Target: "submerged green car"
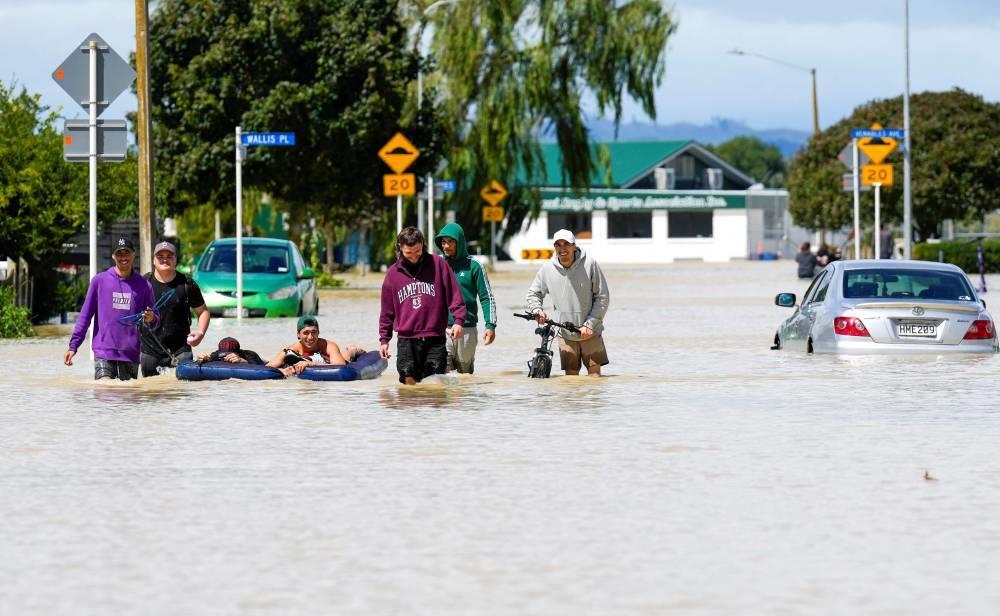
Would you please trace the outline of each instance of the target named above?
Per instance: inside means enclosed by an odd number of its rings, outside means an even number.
[[[286,240],[253,237],[242,239],[243,283],[243,316],[258,317],[279,317],[318,313],[319,302],[314,271],[306,266],[301,254],[295,244]],[[211,316],[236,316],[236,238],[226,238],[213,241],[207,246],[194,270],[193,277],[201,289]]]

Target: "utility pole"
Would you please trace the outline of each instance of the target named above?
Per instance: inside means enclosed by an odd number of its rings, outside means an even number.
[[[137,112],[138,170],[139,202],[139,240],[140,272],[144,274],[152,272],[152,262],[153,232],[155,226],[153,196],[153,161],[149,79],[148,0],[135,0],[136,30],[136,62],[138,107]]]

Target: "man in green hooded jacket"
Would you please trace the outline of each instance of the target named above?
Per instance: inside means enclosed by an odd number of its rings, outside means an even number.
[[[435,242],[442,252],[458,281],[466,308],[466,315],[463,334],[459,339],[446,338],[448,370],[455,370],[460,373],[473,374],[477,337],[478,311],[476,302],[477,297],[482,306],[484,326],[483,343],[487,346],[494,341],[496,324],[496,304],[486,272],[480,264],[471,258],[468,254],[464,231],[461,226],[455,223],[449,223],[435,236]],[[453,317],[449,314],[449,326],[453,325]]]

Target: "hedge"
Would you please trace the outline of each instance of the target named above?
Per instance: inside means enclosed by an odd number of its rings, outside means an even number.
[[[979,273],[977,258],[977,241],[960,240],[958,241],[944,241],[937,243],[922,243],[913,245],[913,258],[919,260],[933,261],[938,262],[943,255],[943,262],[955,264],[968,273]],[[983,242],[983,247],[985,270],[988,274],[1000,272],[1000,240],[986,239]]]
[[[16,306],[13,288],[0,286],[0,338],[12,338],[29,337],[34,334],[30,319],[30,312],[27,308]]]

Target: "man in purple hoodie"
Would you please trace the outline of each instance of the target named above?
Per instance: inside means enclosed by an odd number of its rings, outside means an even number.
[[[158,314],[154,311],[155,299],[150,283],[133,268],[135,249],[130,239],[121,236],[113,245],[113,255],[115,266],[97,275],[91,280],[86,297],[64,357],[64,364],[72,365],[72,360],[87,334],[91,319],[95,320],[92,346],[95,359],[95,380],[113,379],[128,380],[137,378],[140,359],[140,335],[138,327],[157,328],[159,323]]]
[[[444,259],[425,251],[426,244],[422,232],[415,227],[405,227],[397,237],[397,248],[401,257],[387,271],[382,288],[380,322],[380,355],[386,359],[390,358],[389,343],[394,330],[397,334],[397,367],[400,383],[415,384],[429,375],[447,373],[447,355],[445,335],[449,333],[455,339],[462,338],[466,307],[455,275]],[[454,318],[454,324],[448,333],[449,312]]]

